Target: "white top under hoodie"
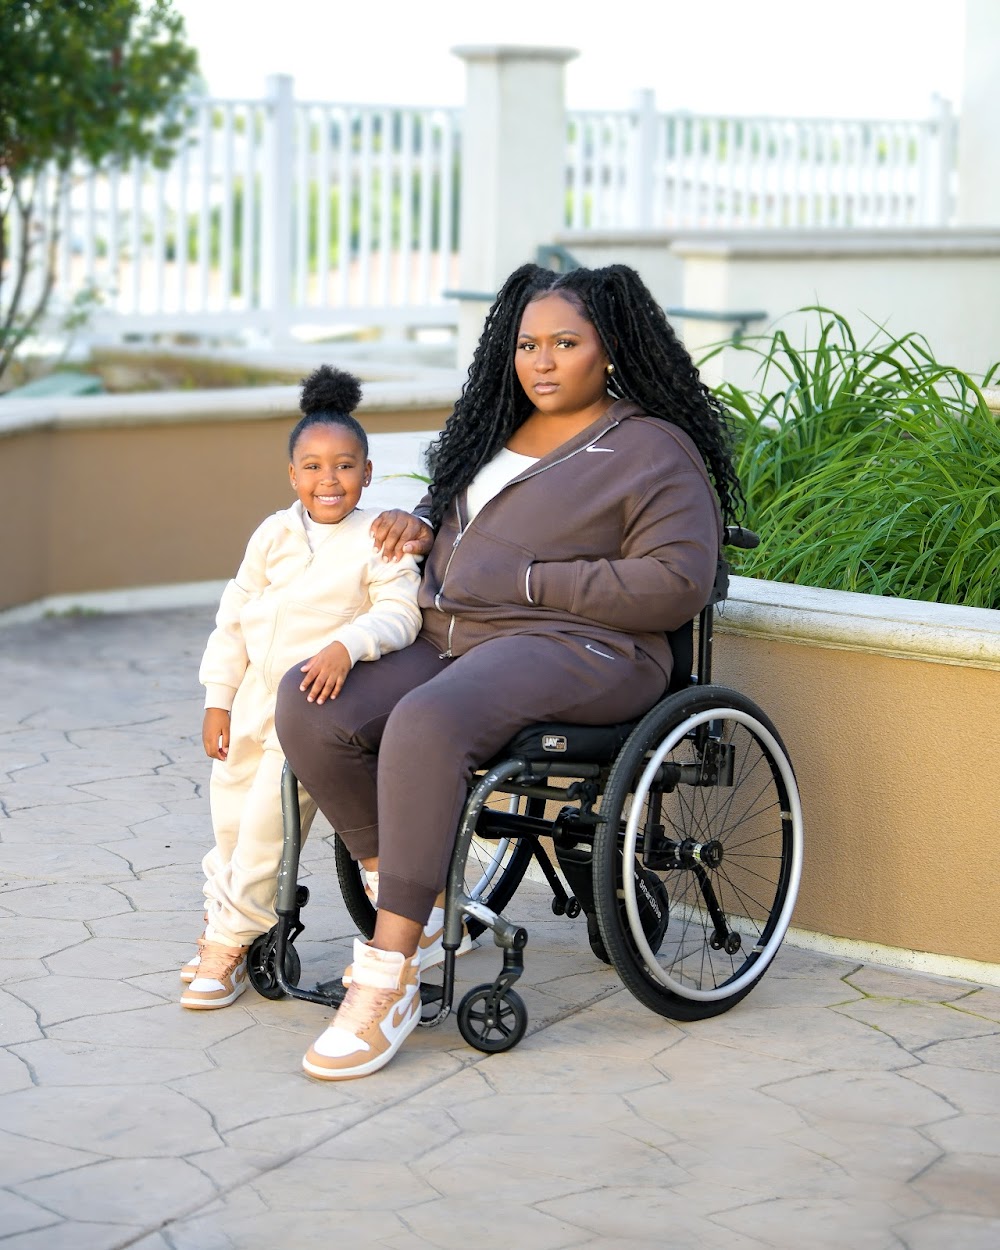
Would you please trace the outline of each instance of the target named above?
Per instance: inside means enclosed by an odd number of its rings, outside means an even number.
[[[307,539],[301,502],[268,517],[252,535],[236,577],[227,584],[199,671],[199,679],[206,688],[206,706],[229,710],[248,666],[258,669],[271,693],[292,665],[305,661],[334,640],[343,643],[353,664],[405,647],[415,640],[422,623],[416,597],[420,578],[416,560],[411,555],[389,563],[375,551],[369,529],[378,512],[359,508],[335,525],[323,526],[314,553]]]

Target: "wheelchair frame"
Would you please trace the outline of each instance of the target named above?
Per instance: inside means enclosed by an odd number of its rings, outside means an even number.
[[[585,915],[593,954],[614,966],[628,989],[650,1009],[672,1019],[693,1020],[725,1012],[749,993],[775,957],[790,921],[802,871],[802,814],[794,773],[778,732],[761,710],[740,692],[711,684],[714,613],[728,592],[728,565],[721,558],[711,599],[699,615],[696,671],[692,676],[693,621],[671,636],[676,674],[663,698],[640,720],[617,726],[534,725],[527,728],[474,776],[458,828],[446,890],[442,985],[421,985],[425,1026],[438,1025],[452,1012],[456,953],[465,923],[472,931],[490,929],[504,957],[495,981],[472,988],[458,1005],[458,1024],[464,1040],[487,1054],[517,1045],[527,1027],[527,1011],[513,987],[523,971],[527,931],[501,914],[533,861],[552,889],[554,914]],[[278,924],[250,947],[250,981],[266,998],[290,995],[329,1006],[339,1004],[345,992],[339,980],[299,989],[300,964],[292,943],[303,928],[299,913],[310,892],[296,882],[301,842],[297,782],[286,763],[282,779],[284,841],[277,896]],[[371,937],[375,913],[364,891],[360,872],[338,837],[336,844],[338,875],[349,912],[364,935]],[[756,547],[757,535],[735,525],[726,530],[726,545]],[[465,877],[481,846],[496,846],[472,888]],[[495,794],[508,803],[506,812],[487,806]],[[554,862],[541,838],[551,839]],[[545,809],[560,804],[554,818]]]

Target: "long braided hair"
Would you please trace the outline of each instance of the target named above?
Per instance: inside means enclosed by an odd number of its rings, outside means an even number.
[[[453,499],[471,482],[480,468],[497,454],[534,407],[518,382],[514,364],[517,335],[526,304],[549,294],[559,294],[573,304],[594,325],[614,370],[607,387],[613,396],[637,402],[647,415],[675,424],[691,437],[703,458],[718,495],[725,523],[735,522],[744,498],[732,462],[729,419],[723,403],[700,381],[698,371],[654,297],[634,270],[621,264],[595,269],[578,268],[561,274],[527,263],[511,273],[490,309],[463,390],[446,425],[428,451],[432,523],[438,527]]]

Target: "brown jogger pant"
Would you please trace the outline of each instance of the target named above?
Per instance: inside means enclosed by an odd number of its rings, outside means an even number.
[[[486,640],[458,658],[442,658],[436,645],[422,634],[411,647],[354,666],[339,696],[321,705],[306,702],[298,666],[288,672],[279,687],[276,714],[277,735],[291,768],[357,860],[379,855],[379,903],[384,909],[423,924],[444,884],[470,774],[527,724],[554,719],[585,724],[613,723],[643,714],[662,694],[666,681],[660,668],[639,652],[633,661],[579,635],[515,635]]]

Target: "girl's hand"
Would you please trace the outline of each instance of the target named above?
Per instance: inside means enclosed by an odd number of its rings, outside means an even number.
[[[307,701],[322,704],[327,698],[334,699],[340,691],[352,666],[350,655],[342,643],[334,641],[301,666],[300,670],[305,676],[300,686],[300,690],[307,693]]]
[[[209,758],[225,761],[228,755],[230,738],[231,716],[229,711],[217,708],[205,708],[203,720],[203,745],[206,753]]]
[[[409,512],[398,509],[382,512],[375,520],[370,531],[376,550],[381,552],[382,558],[387,561],[398,561],[404,553],[419,557],[427,555],[433,546],[434,534],[429,525]]]

